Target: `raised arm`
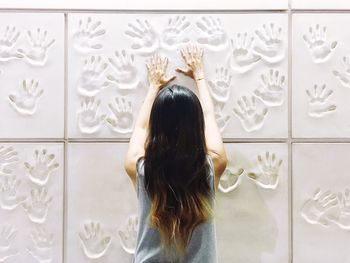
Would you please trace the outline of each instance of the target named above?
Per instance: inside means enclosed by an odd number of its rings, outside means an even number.
[[[127,173],[131,179],[134,185],[136,185],[136,164],[137,160],[145,154],[145,144],[148,134],[148,128],[151,109],[154,101],[159,91],[163,87],[175,78],[175,76],[165,78],[166,69],[168,64],[168,58],[162,58],[157,54],[150,58],[146,65],[148,70],[148,74],[149,88],[140,110],[137,117],[132,135],[130,139],[129,146],[125,159],[124,164],[125,169]]]
[[[195,80],[198,89],[199,99],[201,102],[202,107],[205,121],[205,130],[206,144],[208,151],[208,153],[212,158],[214,164],[215,172],[215,183],[218,187],[220,177],[225,169],[227,164],[227,159],[221,135],[217,124],[215,118],[214,105],[207,86],[204,74],[203,61],[202,62],[203,55],[203,51],[204,50],[195,45],[191,44],[181,50],[181,54],[187,65],[186,69],[177,68],[177,71],[182,73],[191,78]]]

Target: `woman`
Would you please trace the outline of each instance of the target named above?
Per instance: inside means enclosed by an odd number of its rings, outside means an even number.
[[[217,262],[215,230],[213,220],[213,198],[221,175],[226,167],[227,160],[221,136],[214,115],[214,107],[205,81],[202,58],[203,50],[193,45],[189,45],[180,51],[187,65],[186,69],[177,69],[177,71],[195,80],[198,90],[199,98],[191,91],[184,87],[174,85],[163,88],[176,77],[165,77],[168,60],[160,58],[158,54],[153,56],[147,64],[149,85],[149,89],[135,124],[125,161],[125,168],[137,190],[139,203],[139,225],[135,258],[135,263],[166,263],[170,262],[213,263]]]

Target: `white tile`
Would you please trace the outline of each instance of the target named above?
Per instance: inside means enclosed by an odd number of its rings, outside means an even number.
[[[228,72],[224,79],[232,75],[230,89],[224,89],[224,95],[213,97],[217,100],[225,101],[219,120],[228,122],[223,131],[223,136],[227,138],[246,138],[287,137],[287,85],[288,81],[287,68],[288,61],[287,56],[287,14],[212,14],[81,14],[69,14],[69,57],[68,96],[69,100],[68,129],[69,137],[75,138],[90,137],[96,138],[115,137],[123,138],[129,137],[127,121],[124,128],[115,132],[109,128],[106,121],[101,121],[100,116],[112,114],[107,105],[117,96],[125,96],[132,101],[134,119],[147,90],[147,81],[145,61],[153,52],[157,51],[163,55],[168,56],[170,61],[169,74],[178,66],[183,66],[183,61],[178,51],[186,40],[197,41],[205,48],[205,61],[208,83],[222,80],[216,78],[216,69],[227,68]],[[114,56],[115,50],[126,50],[127,54],[134,55],[134,73],[128,70],[123,76],[119,73],[118,78],[124,85],[108,85],[100,91],[94,87],[103,87],[108,75],[112,74],[116,75],[107,59]],[[258,92],[258,97],[264,97],[263,101],[255,97],[257,109],[249,117],[243,116],[242,123],[232,109],[238,107],[237,100],[243,96],[252,97],[255,89],[263,89],[261,78],[262,73],[269,79],[270,70],[273,70],[272,82],[277,81],[277,87],[270,85],[266,85],[262,95]],[[96,119],[92,119],[86,126],[83,121],[79,127],[79,112],[84,96],[96,96],[95,101],[101,101]],[[139,43],[139,39],[132,37],[137,29],[132,29],[137,23],[136,18],[143,22],[147,20],[153,29],[144,45]],[[87,77],[82,74],[85,60],[93,64],[97,61],[101,55],[100,68],[104,68],[104,62],[108,68],[103,72],[99,71],[94,73],[98,76],[88,84]],[[169,18],[173,22],[178,18],[183,19],[183,33],[173,37],[165,34]],[[234,54],[230,39],[234,39],[236,47],[241,44],[245,33],[247,46],[252,36],[256,37],[253,46],[249,48],[246,56],[239,48]],[[222,24],[222,30],[218,35],[208,38],[205,27],[206,23],[216,24],[218,18]],[[98,27],[92,31],[94,37],[85,42],[83,34],[79,34],[79,20],[84,27],[88,22],[91,28]],[[178,74],[175,83],[181,84],[194,89],[194,82]],[[271,34],[271,26],[278,40],[277,44],[271,44],[270,38],[265,36],[264,24]],[[259,39],[258,34],[267,41],[267,46]],[[173,40],[181,44],[175,45],[171,44]],[[275,77],[276,69],[280,75]],[[90,62],[93,55],[95,62]],[[202,19],[209,19],[209,23]],[[284,82],[281,88],[280,81]]]
[[[293,144],[293,162],[292,166],[293,176],[293,240],[294,262],[299,263],[320,262],[318,263],[335,262],[343,263],[348,262],[350,255],[348,248],[350,220],[349,212],[349,203],[338,200],[346,201],[346,189],[350,189],[350,180],[348,171],[349,165],[348,157],[350,153],[350,144]],[[318,188],[321,192],[315,195]],[[336,195],[342,196],[339,200]],[[348,192],[347,201],[350,198]],[[329,190],[329,194],[325,193]]]
[[[0,126],[0,138],[58,138],[63,137],[64,127],[64,15],[57,13],[1,13],[0,18],[0,35],[5,38],[3,45],[7,38],[9,46],[0,48],[0,80],[1,84],[0,95],[1,100],[0,108],[2,123]],[[23,90],[23,80],[27,80],[26,86],[29,94]],[[31,36],[35,41],[31,43],[27,31],[31,32]],[[38,82],[37,88],[32,88],[31,80],[34,80],[34,85]],[[43,40],[46,30],[47,32],[46,40]],[[55,42],[50,46],[48,46],[54,38]],[[5,37],[7,27],[9,27],[9,31]],[[37,29],[40,28],[39,39]],[[25,55],[22,54],[19,50],[24,51]],[[17,38],[17,33],[21,34]],[[11,30],[15,27],[15,31]]]
[[[345,56],[349,62],[350,42],[350,34],[347,34],[343,29],[350,21],[349,16],[345,14],[294,14],[293,19],[293,119],[293,137],[313,138],[336,137],[350,137],[350,122],[348,115],[350,108],[348,101],[350,97],[350,74],[346,73],[347,67],[343,60]],[[312,27],[312,32],[321,31],[326,27],[326,33],[322,33],[324,39],[316,42],[312,40],[311,47],[304,39],[304,35],[310,39],[309,27]],[[311,97],[315,97],[314,86],[317,85],[317,99],[310,98],[305,91],[310,90]],[[324,84],[326,87],[322,93]],[[329,96],[327,94],[331,92],[334,92]]]
[[[2,189],[0,200],[0,225],[1,233],[4,234],[3,229],[11,230],[7,233],[17,233],[13,236],[6,234],[1,236],[1,242],[0,259],[7,263],[13,263],[24,262],[28,263],[43,262],[62,262],[63,258],[62,254],[63,232],[63,209],[64,153],[63,144],[55,143],[47,143],[43,144],[35,143],[0,143],[0,189]],[[33,204],[31,194],[33,190],[34,198],[38,197],[37,202]],[[38,159],[35,158],[35,150],[38,150]],[[41,192],[41,197],[36,195]]]
[[[295,9],[349,9],[350,7],[350,2],[347,0],[339,0],[333,1],[335,0],[325,0],[311,1],[295,0],[291,0],[292,8]]]
[[[127,144],[121,143],[73,143],[69,145],[68,152],[67,209],[67,237],[66,241],[67,262],[79,263],[88,261],[95,257],[104,262],[132,262],[132,256],[123,250],[120,241],[118,231],[122,230],[129,216],[137,214],[136,192],[129,178],[124,171],[124,167],[123,162],[127,147]],[[84,250],[79,236],[79,232],[84,233],[84,225],[87,224],[91,226],[90,222],[99,223],[101,228],[104,232],[100,238],[109,238],[106,247],[96,247],[95,251],[91,249],[86,245]]]
[[[230,176],[225,178],[232,179],[230,185],[234,186],[229,188],[227,184],[223,182],[224,189],[229,189],[226,194],[219,190],[217,193],[217,201],[216,216],[219,259],[219,263],[229,263],[233,262],[242,263],[255,263],[259,262],[263,263],[288,262],[289,254],[289,207],[288,196],[289,191],[288,180],[288,153],[286,144],[261,144],[227,143],[225,146],[229,162],[227,167],[230,171]],[[269,152],[268,160],[272,161],[273,155],[275,153],[275,161],[277,173],[273,172],[269,173],[267,172],[263,173],[259,166],[258,156],[259,154],[264,162],[266,156],[266,152]],[[257,175],[256,180],[251,179],[250,173]],[[234,180],[237,174],[241,174],[238,178],[238,180]],[[280,160],[282,160],[281,166],[278,166]]]

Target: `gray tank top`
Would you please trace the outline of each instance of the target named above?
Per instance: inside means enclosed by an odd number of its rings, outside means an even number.
[[[152,205],[145,188],[144,165],[144,158],[141,158],[137,163],[137,190],[138,198],[139,220],[139,224],[137,240],[134,263],[180,263],[167,257],[160,244],[160,238],[158,230],[151,227],[148,222],[148,216]],[[216,232],[214,218],[206,223],[198,226],[194,231],[186,251],[184,259],[181,263],[218,263],[217,255]],[[208,178],[213,194],[215,193],[214,176],[214,169],[211,157],[207,154],[207,160],[210,166],[210,172]]]

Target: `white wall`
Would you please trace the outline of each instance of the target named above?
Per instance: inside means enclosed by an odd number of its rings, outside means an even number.
[[[345,1],[272,1],[174,1],[147,1],[0,1],[0,37],[9,29],[0,45],[0,234],[0,262],[55,262],[59,263],[106,262],[132,262],[135,230],[136,194],[123,169],[123,159],[136,115],[147,90],[147,79],[144,62],[156,51],[170,58],[169,73],[182,64],[178,50],[189,41],[198,42],[205,50],[206,77],[217,111],[217,121],[221,129],[230,162],[217,191],[217,234],[220,263],[274,263],[289,262],[348,263],[350,254],[346,247],[350,229],[350,181],[347,174],[350,136],[349,100],[350,74],[350,34],[346,29],[350,16],[347,12],[333,12],[329,9],[349,9]],[[110,105],[123,101],[132,108],[114,115]],[[150,25],[148,33],[140,41],[137,20]],[[195,90],[194,83],[178,74],[175,82]],[[86,241],[84,234],[92,228],[102,230],[96,237]],[[79,29],[80,22],[84,28],[89,23],[91,38],[85,38]],[[178,25],[179,31],[173,30],[169,21]],[[125,56],[124,61],[119,61],[116,52]],[[242,107],[252,107],[246,113]],[[320,12],[306,11],[310,8]]]

